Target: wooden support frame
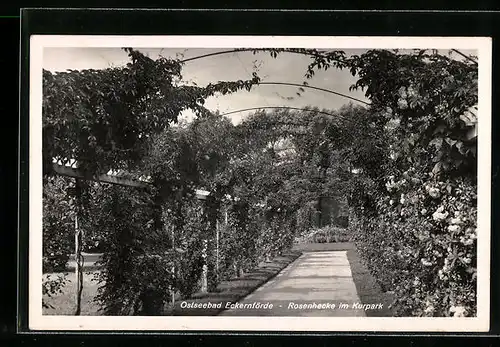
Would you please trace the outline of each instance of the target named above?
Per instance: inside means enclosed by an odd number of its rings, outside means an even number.
[[[136,179],[125,177],[115,176],[107,174],[101,174],[97,176],[86,173],[77,168],[53,163],[52,168],[55,173],[59,175],[74,178],[77,182],[82,179],[91,181],[107,183],[126,187],[145,188],[151,186],[152,182],[143,181]],[[75,299],[77,304],[75,315],[80,315],[81,295],[83,287],[82,269],[83,263],[81,257],[81,245],[82,231],[79,226],[77,220],[75,220],[75,273],[77,281],[77,287],[75,295]],[[203,292],[208,292],[208,268],[206,264],[203,267],[203,272],[201,278]],[[207,190],[195,190],[197,200],[205,201],[210,194]],[[172,249],[169,253],[175,254],[175,236],[172,232]],[[207,253],[207,240],[204,240],[204,254],[206,259]],[[172,290],[172,302],[175,302],[175,294]],[[217,263],[218,261],[218,238],[217,236]],[[171,270],[175,275],[175,264]]]
[[[52,167],[54,172],[62,176],[89,180],[97,182],[103,182],[123,186],[141,188],[145,188],[151,185],[151,183],[130,178],[110,175],[106,174],[101,174],[97,176],[90,175],[76,168],[61,165],[53,163]],[[210,193],[204,190],[196,190],[196,198],[200,200],[205,200]]]

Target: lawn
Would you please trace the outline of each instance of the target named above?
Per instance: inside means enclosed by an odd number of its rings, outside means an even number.
[[[76,307],[76,277],[74,272],[72,272],[67,274],[67,279],[70,280],[63,288],[63,293],[54,295],[53,297],[44,296],[44,301],[54,307],[52,308],[43,308],[43,315],[74,315]],[[99,286],[97,282],[94,278],[95,271],[93,272],[84,272],[83,277],[83,288],[81,304],[81,315],[103,315],[98,311],[99,305],[93,302],[93,298],[97,295],[97,291]],[[49,275],[63,275],[60,273],[55,273]],[[44,274],[44,281],[45,279],[48,274]]]

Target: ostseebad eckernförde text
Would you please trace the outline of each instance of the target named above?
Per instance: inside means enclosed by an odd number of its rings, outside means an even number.
[[[190,302],[182,301],[180,307],[184,309],[213,309],[236,310],[240,309],[247,310],[271,310],[274,308],[286,308],[290,310],[330,310],[341,309],[364,310],[364,311],[371,310],[379,310],[383,308],[383,303],[378,303],[365,304],[357,302],[351,304],[343,303],[321,302],[315,302],[299,303],[293,302],[274,304],[270,302],[262,302],[256,301],[248,303],[228,302]]]

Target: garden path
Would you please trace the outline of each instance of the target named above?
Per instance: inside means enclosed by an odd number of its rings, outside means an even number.
[[[361,306],[360,301],[352,275],[350,265],[345,250],[337,251],[321,251],[305,252],[297,259],[283,270],[275,277],[249,295],[239,301],[239,304],[251,304],[255,302],[262,304],[269,303],[273,304],[273,309],[246,309],[236,308],[224,311],[219,315],[226,316],[350,316],[364,317],[365,313]],[[303,308],[298,307],[305,304],[316,305]],[[341,308],[340,304],[347,304],[348,308]],[[323,308],[318,308],[318,305],[323,305]]]

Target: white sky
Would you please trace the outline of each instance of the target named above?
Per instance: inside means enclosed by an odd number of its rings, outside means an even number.
[[[275,60],[267,53],[237,52],[204,58],[185,63],[182,72],[183,78],[188,82],[195,82],[200,86],[219,81],[247,80],[251,78],[254,62],[259,66],[258,73],[263,82],[285,82],[301,84],[306,80],[304,76],[307,65],[312,61],[309,57],[297,54],[282,53]],[[237,93],[207,99],[205,106],[214,111],[218,110],[222,113],[253,107],[276,106],[287,106],[296,107],[315,106],[328,109],[337,109],[351,100],[332,94],[306,88],[301,97],[297,97],[298,87],[269,85],[260,85],[252,88],[251,93],[245,90]],[[102,48],[98,47],[84,48],[64,47],[60,48],[44,48],[43,68],[52,71],[63,71],[69,69],[100,69],[113,66],[121,66],[128,62],[127,54],[119,48]],[[349,91],[349,86],[357,80],[346,70],[330,69],[326,71],[317,71],[315,76],[307,82],[312,86],[328,89],[367,101],[362,91]],[[152,58],[160,56],[176,58],[181,53],[187,58],[218,51],[217,49],[189,48],[190,49],[174,48],[163,49],[156,48],[152,49],[138,49]],[[233,114],[228,116],[234,123],[238,123],[244,116],[252,111]],[[365,50],[345,50],[347,54],[361,54]],[[189,111],[182,115],[188,119],[193,116]],[[286,97],[295,97],[287,101]]]

